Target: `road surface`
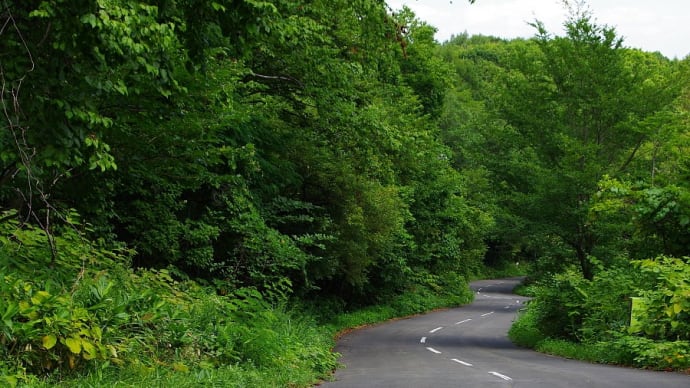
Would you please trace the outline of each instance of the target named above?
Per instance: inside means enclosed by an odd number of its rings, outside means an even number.
[[[526,298],[510,293],[519,279],[473,281],[471,286],[475,293],[475,301],[470,305],[395,321],[354,331],[341,338],[335,350],[343,355],[339,361],[345,365],[335,372],[334,381],[321,383],[320,388],[365,388],[388,387],[392,388],[455,387],[483,388],[502,387],[548,388],[565,387],[607,388],[611,387],[632,388],[690,388],[690,376],[678,373],[656,372],[593,364],[545,355],[517,347],[507,338],[507,332],[519,309],[523,307]]]

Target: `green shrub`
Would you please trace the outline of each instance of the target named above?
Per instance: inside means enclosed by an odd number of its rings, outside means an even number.
[[[690,341],[658,341],[640,336],[622,335],[615,340],[607,343],[610,350],[619,355],[619,362],[640,367],[658,369],[669,369],[684,370],[690,368]]]
[[[592,343],[610,339],[612,334],[625,331],[629,325],[630,315],[631,297],[636,294],[636,290],[644,284],[643,277],[628,262],[608,269],[599,271],[591,282],[585,283],[585,294],[584,303],[580,306],[582,313],[582,325],[579,329],[578,336],[579,341]]]
[[[336,332],[341,330],[379,322],[394,318],[422,313],[435,309],[457,306],[471,302],[474,295],[469,288],[467,282],[461,275],[450,272],[442,276],[429,274],[421,271],[416,274],[415,282],[404,291],[396,295],[391,295],[386,299],[381,301],[375,305],[360,307],[348,312],[344,308],[338,313],[331,309],[326,309],[321,314],[317,313],[323,323],[330,327]],[[308,311],[315,311],[316,307],[307,308]],[[329,305],[336,305],[335,301]]]
[[[535,299],[530,304],[530,314],[534,315],[535,324],[538,330],[545,336],[554,338],[577,339],[578,331],[581,326],[583,312],[581,306],[583,305],[586,293],[583,287],[586,281],[573,269],[562,274],[558,274],[541,281],[536,289]]]
[[[661,340],[690,340],[690,265],[681,259],[662,257],[652,260],[635,261],[636,268],[648,277],[647,287],[641,287],[639,293],[642,298],[640,306],[640,311],[636,312],[637,320],[636,325],[630,328],[631,333],[640,332],[649,338]]]
[[[534,349],[544,339],[544,335],[539,330],[537,324],[537,318],[536,310],[529,308],[521,313],[511,327],[508,334],[510,339],[519,346],[530,348]]]
[[[527,283],[523,281],[515,287],[512,291],[514,293],[518,295],[530,297],[535,297],[537,293],[537,286],[533,283]]]
[[[630,298],[637,294],[637,289],[645,284],[644,277],[629,264],[625,264],[597,272],[592,280],[585,280],[576,270],[570,270],[563,273],[554,275],[538,283],[533,289],[535,299],[532,304],[539,330],[548,337],[566,339],[573,341],[596,342],[608,337],[611,332],[620,332],[627,328],[630,315]]]
[[[485,279],[488,278],[496,279],[500,278],[517,277],[524,276],[531,272],[531,264],[527,262],[526,263],[512,262],[501,262],[498,266],[488,267],[481,271],[481,277]]]
[[[510,331],[510,338],[517,344],[566,357],[575,357],[592,361],[630,365],[659,369],[686,369],[688,365],[688,341],[690,335],[690,267],[682,259],[661,257],[657,259],[622,263],[607,269],[600,269],[591,281],[584,279],[575,270],[555,275],[540,282],[533,288],[535,299],[530,303],[528,311],[519,318]],[[631,299],[634,295],[641,298],[635,313],[635,318],[631,324]]]
[[[0,340],[4,345],[0,351],[0,360],[13,360],[19,372],[31,374],[49,373],[54,370],[76,370],[94,360],[104,361],[118,357],[122,343],[109,341],[104,334],[105,323],[98,310],[109,308],[113,305],[105,300],[95,304],[84,303],[74,296],[80,293],[97,293],[115,285],[103,279],[107,271],[127,262],[127,256],[86,241],[73,228],[64,228],[59,235],[51,236],[55,250],[50,249],[48,238],[43,230],[27,225],[20,225],[12,213],[6,213],[0,226],[0,279],[0,309],[2,316],[0,323]],[[95,286],[99,277],[103,282],[100,289]],[[89,269],[97,264],[99,271]]]

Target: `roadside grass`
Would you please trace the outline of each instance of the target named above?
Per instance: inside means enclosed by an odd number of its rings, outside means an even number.
[[[536,289],[534,284],[527,283],[525,282],[521,282],[513,289],[513,293],[514,293],[521,296],[532,297],[536,296]]]
[[[527,309],[522,311],[510,329],[508,334],[510,339],[517,345],[523,347],[532,349],[539,352],[566,358],[599,363],[619,363],[619,358],[612,354],[611,350],[599,344],[576,343],[571,341],[546,337],[540,331],[537,326],[536,314],[530,310],[528,305]]]
[[[144,362],[130,362],[120,367],[109,363],[94,363],[78,373],[54,374],[40,380],[34,379],[31,384],[20,384],[16,386],[86,388],[99,387],[241,387],[308,387],[327,377],[337,365],[337,354],[333,354],[334,336],[329,329],[320,325],[311,317],[297,317],[294,311],[278,307],[256,312],[257,316],[252,322],[235,323],[235,335],[243,334],[235,341],[244,341],[243,345],[235,344],[237,355],[236,361],[223,361],[207,358],[200,360],[199,354],[186,354],[183,349],[165,358],[162,354],[154,359],[141,355]],[[268,315],[276,319],[266,320],[258,315]],[[197,335],[189,329],[188,336]]]
[[[45,382],[35,387],[40,388],[45,388],[58,386],[72,388],[117,387],[124,387],[137,388],[141,387],[154,388],[166,388],[170,387],[181,388],[203,387],[234,388],[275,387],[310,387],[317,381],[311,373],[301,368],[264,369],[233,365],[225,365],[217,368],[199,368],[185,372],[160,367],[138,370],[130,368],[122,369],[109,369],[102,373],[92,373],[70,380],[64,380],[57,384],[52,384]]]
[[[547,338],[538,342],[535,349],[539,352],[562,357],[570,359],[574,359],[592,362],[603,363],[616,363],[602,352],[603,349],[599,346],[595,344],[590,344],[576,343],[565,340]]]
[[[315,317],[301,314],[289,305],[281,284],[274,285],[273,292],[261,292],[253,288],[239,288],[221,295],[215,288],[192,281],[175,280],[168,270],[133,270],[129,268],[129,252],[112,250],[83,239],[72,228],[54,238],[62,254],[56,257],[54,266],[46,266],[45,237],[40,229],[28,227],[12,231],[18,238],[0,244],[0,366],[0,386],[5,387],[271,387],[308,387],[328,375],[337,365],[337,355],[332,352],[334,341],[333,331],[319,323]]]
[[[352,311],[339,313],[331,319],[326,320],[326,324],[334,333],[338,333],[359,327],[383,322],[388,320],[420,314],[438,309],[454,307],[470,303],[473,299],[473,294],[470,290],[468,284],[462,280],[456,280],[452,287],[447,288],[427,285],[419,285],[402,294],[391,297],[390,299],[376,305],[360,308]]]
[[[59,383],[44,381],[38,385],[31,385],[37,388],[44,388],[57,386],[71,388],[114,387],[149,387],[153,388],[164,387],[238,387],[279,386],[280,381],[270,378],[259,370],[255,370],[238,366],[229,365],[218,368],[211,368],[199,369],[183,372],[161,366],[153,367],[140,366],[139,368],[132,366],[125,368],[107,368],[91,371],[85,374],[69,379],[61,379]]]
[[[310,305],[306,302],[273,305],[264,302],[259,295],[248,296],[242,310],[250,310],[245,320],[238,311],[231,314],[235,317],[223,326],[214,324],[217,303],[226,303],[216,296],[205,297],[202,292],[194,294],[195,314],[185,315],[183,319],[166,322],[172,327],[157,327],[155,332],[165,334],[174,332],[188,343],[172,350],[164,349],[153,354],[129,354],[127,364],[116,365],[107,361],[92,362],[78,371],[56,370],[45,376],[32,375],[18,381],[12,386],[45,388],[58,386],[71,388],[112,387],[272,387],[308,387],[330,378],[337,365],[338,355],[333,350],[337,337],[351,329],[442,308],[453,307],[471,302],[473,295],[466,282],[459,275],[441,278],[433,277],[422,283],[411,286],[407,292],[392,296],[374,305],[337,313],[327,309],[321,310],[318,302]],[[220,346],[223,332],[233,338],[225,343],[233,349],[214,349],[219,355],[230,354],[234,359],[217,360],[208,348]],[[199,346],[200,341],[209,341],[206,349]]]

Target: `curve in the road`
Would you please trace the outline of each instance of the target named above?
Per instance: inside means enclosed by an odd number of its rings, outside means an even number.
[[[473,281],[471,286],[476,294],[475,301],[470,305],[409,318],[355,331],[341,338],[335,350],[342,354],[341,362],[345,366],[336,371],[333,382],[324,382],[322,386],[331,388],[358,387],[416,387],[527,387],[531,388],[550,387],[603,387],[646,388],[653,384],[655,388],[673,388],[690,387],[690,376],[674,373],[654,372],[585,363],[548,356],[514,346],[507,337],[507,332],[517,312],[527,299],[511,293],[519,279]]]

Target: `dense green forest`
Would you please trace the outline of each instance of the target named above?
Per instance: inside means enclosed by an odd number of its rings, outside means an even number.
[[[590,349],[598,361],[658,368],[687,369],[690,363],[690,62],[626,47],[616,30],[600,23],[583,7],[571,4],[563,36],[534,21],[535,38],[510,40],[460,34],[441,44],[434,39],[435,29],[406,9],[393,10],[380,0],[273,0],[2,0],[0,15],[0,278],[0,381],[15,386],[76,386],[222,383],[226,386],[308,386],[335,369],[337,356],[330,351],[335,331],[374,319],[469,302],[468,279],[529,271],[528,291],[536,297],[511,333],[517,343],[539,348],[560,341]],[[631,323],[631,297],[637,297]]]

